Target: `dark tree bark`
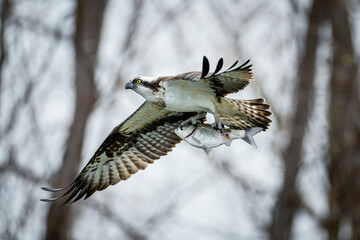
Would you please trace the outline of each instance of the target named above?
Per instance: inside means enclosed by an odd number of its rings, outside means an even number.
[[[77,174],[81,160],[81,154],[83,143],[85,129],[90,115],[97,99],[97,91],[94,76],[96,66],[98,45],[99,45],[103,17],[107,1],[87,0],[78,0],[76,14],[76,30],[74,39],[74,43],[76,55],[75,76],[75,88],[76,94],[75,111],[66,144],[62,164],[56,175],[53,184],[55,186],[64,186],[73,181]],[[55,211],[55,209],[62,203],[58,201],[51,204],[47,218],[47,224],[46,239],[69,239],[72,227],[73,217],[72,207],[65,207]]]
[[[284,177],[284,185],[279,194],[279,200],[274,209],[273,220],[269,229],[271,239],[289,239],[294,215],[299,208],[299,200],[296,185],[296,181],[302,157],[302,143],[309,114],[311,110],[311,90],[313,86],[317,45],[318,45],[318,31],[321,21],[326,21],[330,23],[332,30],[332,51],[333,59],[331,69],[330,87],[331,95],[329,110],[329,136],[330,140],[329,151],[330,162],[328,168],[330,185],[329,196],[330,213],[326,220],[320,220],[328,232],[329,239],[338,239],[341,221],[345,218],[351,219],[352,227],[352,239],[360,239],[360,207],[359,203],[360,197],[360,112],[358,68],[353,47],[349,18],[349,14],[346,7],[346,1],[334,0],[329,2],[321,1],[313,1],[312,9],[309,16],[309,23],[305,47],[305,54],[300,63],[299,72],[299,84],[296,90],[297,103],[295,117],[292,124],[290,144],[283,155],[286,171]]]
[[[9,0],[3,0],[1,4],[1,8],[0,17],[1,21],[0,30],[0,111],[1,113],[2,101],[2,85],[3,79],[2,77],[3,73],[3,69],[6,56],[7,53],[5,45],[5,29],[7,21],[11,13],[12,9],[12,8],[11,4]]]
[[[346,1],[336,0],[331,0],[328,7],[330,22],[331,22],[333,43],[332,48],[333,56],[331,77],[330,82],[331,94],[329,110],[330,163],[328,168],[330,184],[329,199],[330,213],[325,225],[330,239],[337,239],[341,221],[345,217],[350,218],[352,222],[352,239],[360,239],[360,207],[359,203],[360,199],[360,123],[359,80],[357,77],[359,63],[356,62],[351,33],[351,28],[349,22],[349,14],[346,7]]]
[[[315,71],[316,57],[319,35],[319,26],[322,20],[322,5],[324,1],[320,0],[315,0],[312,4],[308,19],[308,27],[305,40],[304,49],[304,54],[301,58],[298,69],[298,81],[295,90],[295,99],[294,110],[295,114],[292,121],[289,125],[291,126],[290,133],[290,142],[282,155],[285,171],[284,170],[283,186],[279,193],[277,202],[273,210],[273,218],[268,230],[271,239],[279,240],[280,239],[290,239],[291,229],[294,216],[300,205],[300,201],[296,186],[296,181],[300,167],[303,155],[303,140],[305,131],[312,108],[311,102],[312,98]]]

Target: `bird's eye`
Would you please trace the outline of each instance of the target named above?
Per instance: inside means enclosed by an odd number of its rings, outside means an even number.
[[[138,84],[140,84],[142,81],[143,80],[137,79],[136,82]]]

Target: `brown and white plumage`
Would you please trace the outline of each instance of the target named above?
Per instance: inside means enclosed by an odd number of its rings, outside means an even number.
[[[42,199],[42,201],[51,202],[67,196],[67,200],[63,203],[74,202],[85,196],[85,199],[89,197],[96,191],[100,191],[123,180],[127,179],[133,174],[146,168],[149,163],[151,163],[170,152],[181,139],[176,135],[174,131],[182,122],[196,114],[192,112],[183,113],[167,111],[150,102],[146,101],[143,105],[121,124],[115,127],[74,181],[67,187],[59,189],[42,188],[47,191],[54,192],[66,191],[59,197],[51,199]]]
[[[237,67],[238,60],[227,70],[220,72],[223,65],[223,58],[219,60],[213,73],[209,73],[209,60],[204,56],[202,71],[196,71],[184,73],[175,76],[157,77],[153,78],[149,77],[138,77],[126,84],[126,88],[133,90],[149,101],[151,101],[168,110],[182,112],[192,111],[210,113],[214,115],[216,127],[221,128],[224,124],[230,126],[242,129],[254,127],[262,127],[265,131],[268,127],[271,121],[266,117],[272,114],[267,110],[271,107],[264,103],[264,99],[246,100],[239,100],[227,98],[226,95],[237,92],[247,86],[253,77],[251,69],[252,65],[248,65],[249,60]]]
[[[251,69],[252,64],[248,66],[249,60],[237,67],[234,67],[237,65],[238,61],[237,61],[230,67],[225,71],[221,72],[220,71],[223,65],[223,59],[221,58],[218,62],[216,68],[214,72],[209,72],[210,65],[208,60],[204,55],[203,62],[203,68],[201,72],[191,72],[180,74],[171,78],[170,80],[177,79],[181,79],[193,81],[201,81],[209,84],[211,88],[216,94],[217,96],[222,97],[226,96],[228,94],[237,92],[245,88],[249,83],[253,76]]]
[[[244,129],[258,127],[266,130],[272,121],[266,117],[272,114],[267,110],[271,107],[264,103],[264,99],[246,100],[238,100],[225,97],[227,94],[234,93],[246,87],[252,78],[251,65],[247,65],[249,61],[236,68],[237,61],[227,70],[220,72],[223,65],[223,59],[219,60],[214,72],[209,74],[209,62],[204,56],[202,72],[189,72],[173,76],[150,78],[152,77],[137,77],[126,84],[124,89],[131,89],[143,96],[146,100],[133,114],[111,132],[84,168],[70,185],[64,188],[58,189],[42,188],[51,192],[65,192],[59,197],[51,199],[42,199],[48,202],[54,201],[63,197],[67,197],[65,203],[77,201],[85,196],[85,199],[91,196],[95,191],[99,191],[128,178],[139,170],[146,168],[148,164],[165,155],[182,140],[173,131],[184,123],[196,121],[203,122],[206,113],[213,113],[218,127],[222,128],[222,124],[235,129]]]

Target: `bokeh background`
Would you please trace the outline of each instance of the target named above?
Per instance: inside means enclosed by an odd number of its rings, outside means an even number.
[[[360,239],[360,105],[359,101],[360,17],[360,4],[358,0],[251,0],[198,0],[134,1],[102,0],[2,0],[0,17],[0,239],[278,239]],[[40,190],[42,186],[61,187],[71,183],[112,129],[136,110],[144,100],[134,92],[124,90],[124,83],[135,76],[152,76],[171,75],[201,69],[203,55],[208,56],[213,70],[219,58],[223,56],[226,68],[238,59],[242,62],[251,59],[255,78],[245,90],[231,96],[238,99],[264,98],[272,107],[272,122],[270,129],[255,136],[258,150],[240,140],[234,141],[231,147],[222,146],[214,150],[214,159],[208,159],[202,150],[194,148],[183,141],[172,152],[129,179],[70,206],[54,211],[58,203],[52,204],[40,202],[39,198],[52,198],[51,194]]]

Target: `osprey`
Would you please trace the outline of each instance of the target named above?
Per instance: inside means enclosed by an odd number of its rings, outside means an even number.
[[[174,132],[178,127],[189,124],[204,123],[206,113],[213,114],[215,119],[214,128],[222,130],[225,126],[235,129],[262,128],[265,132],[271,121],[266,117],[272,114],[267,110],[271,107],[264,103],[264,99],[242,100],[227,98],[226,95],[237,92],[247,86],[253,77],[249,60],[237,67],[238,60],[225,71],[220,72],[223,65],[223,58],[219,60],[213,73],[209,73],[209,60],[204,56],[203,60],[202,71],[196,71],[184,73],[175,76],[157,77],[137,77],[125,84],[125,89],[131,89],[145,98],[146,100],[135,112],[113,130],[100,146],[88,163],[71,184],[61,189],[41,188],[46,191],[55,192],[66,191],[61,196],[51,199],[41,199],[42,201],[51,202],[68,195],[66,201],[61,205],[79,200],[83,197],[88,198],[96,191],[103,190],[108,187],[128,178],[139,170],[145,169],[149,163],[151,163],[170,152],[182,139]]]

